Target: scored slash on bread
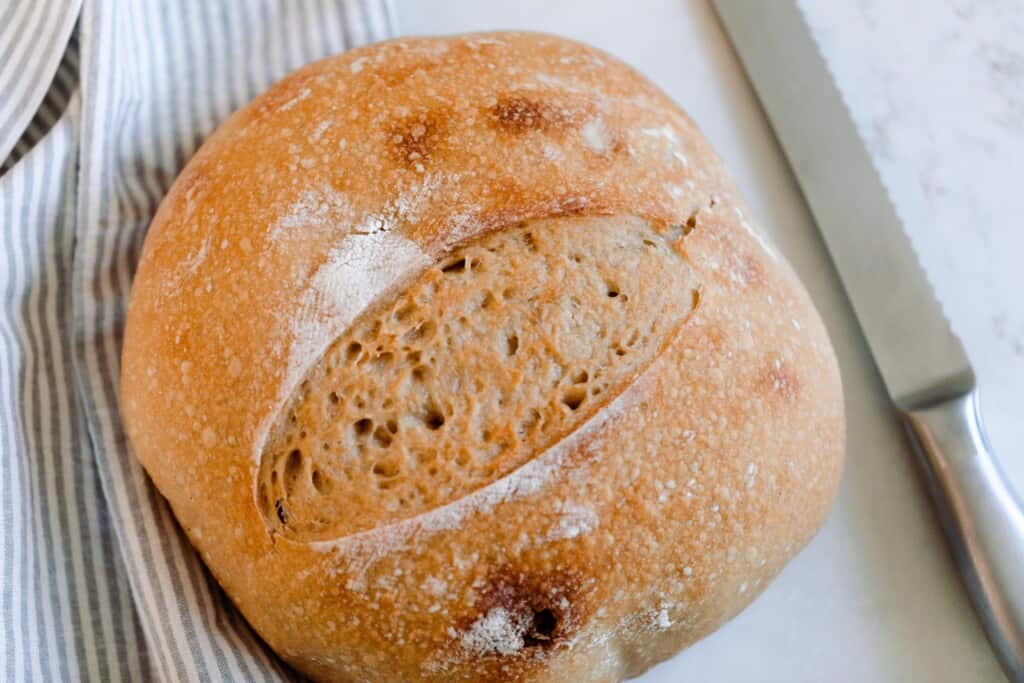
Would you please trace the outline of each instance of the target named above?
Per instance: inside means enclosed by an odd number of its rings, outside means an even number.
[[[356,320],[311,369],[273,427],[261,461],[259,501],[270,527],[294,539],[329,540],[423,513],[457,499],[508,474],[567,435],[615,397],[660,352],[694,305],[698,285],[677,250],[682,231],[663,236],[639,219],[624,217],[550,219],[525,223],[466,245],[424,272],[394,298],[379,303]]]
[[[224,123],[183,171],[151,225],[132,292],[123,354],[122,407],[132,447],[222,587],[268,644],[298,670],[320,681],[614,681],[639,673],[710,632],[750,602],[820,526],[835,496],[845,443],[841,390],[835,358],[820,320],[795,276],[745,218],[739,199],[708,144],[681,110],[636,72],[603,52],[552,35],[500,33],[386,42],[317,62],[290,75]]]

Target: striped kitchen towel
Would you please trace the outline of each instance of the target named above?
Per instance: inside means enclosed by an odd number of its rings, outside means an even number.
[[[258,640],[207,573],[163,502],[127,449],[118,410],[120,341],[130,282],[148,223],[179,170],[218,123],[284,74],[308,61],[394,34],[393,12],[384,0],[0,0],[0,418],[0,681],[126,681],[279,680],[295,678]]]

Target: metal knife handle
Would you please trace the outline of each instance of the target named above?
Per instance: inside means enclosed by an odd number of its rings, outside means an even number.
[[[1008,677],[1015,682],[1024,681],[1024,511],[993,456],[982,425],[974,391],[958,398],[919,409],[903,411],[903,415],[925,473],[927,484],[954,556],[985,630]]]

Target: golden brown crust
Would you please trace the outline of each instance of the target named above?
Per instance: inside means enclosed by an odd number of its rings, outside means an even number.
[[[715,155],[683,112],[637,73],[600,51],[550,35],[505,33],[391,41],[311,64],[286,78],[222,125],[184,170],[152,223],[132,292],[123,359],[123,412],[133,448],[216,577],[263,638],[290,663],[316,679],[348,681],[475,680],[616,680],[636,674],[711,631],[747,604],[816,531],[835,496],[844,443],[841,391],[835,358],[818,315],[789,268],[752,229]],[[438,510],[333,541],[304,543],[271,533],[257,505],[255,484],[267,431],[305,372],[369,303],[397,289],[454,246],[517,222],[571,215],[635,216],[663,230],[686,225],[685,251],[702,292],[696,309],[649,368],[583,426],[503,479]],[[587,533],[552,533],[585,508]]]

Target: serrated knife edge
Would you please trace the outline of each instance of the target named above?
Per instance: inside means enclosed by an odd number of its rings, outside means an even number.
[[[951,338],[951,342],[955,343],[963,357],[960,367],[953,368],[949,376],[930,387],[923,387],[917,391],[900,396],[892,396],[894,402],[904,408],[929,404],[944,396],[957,395],[975,388],[976,379],[960,338],[931,278],[929,271],[923,263],[911,237],[905,228],[907,223],[881,171],[867,147],[866,138],[854,114],[854,109],[842,89],[838,87],[839,80],[828,59],[824,49],[813,29],[805,11],[798,0],[792,0],[811,41],[814,45],[835,92],[855,133],[862,142],[868,163],[877,179],[882,198],[900,225],[900,232],[913,256],[922,280],[926,285]]]
[[[1003,474],[985,436],[976,399],[974,375],[961,344],[953,334],[881,180],[802,11],[793,0],[712,0],[768,116],[828,247],[890,395],[905,423],[940,521],[974,607],[1005,673],[1011,681],[1024,683],[1024,509]]]
[[[974,386],[974,375],[962,346],[954,334],[914,249],[839,89],[800,8],[791,1],[767,3],[721,0],[715,3],[794,171],[831,254],[892,399],[904,409],[967,392]]]

